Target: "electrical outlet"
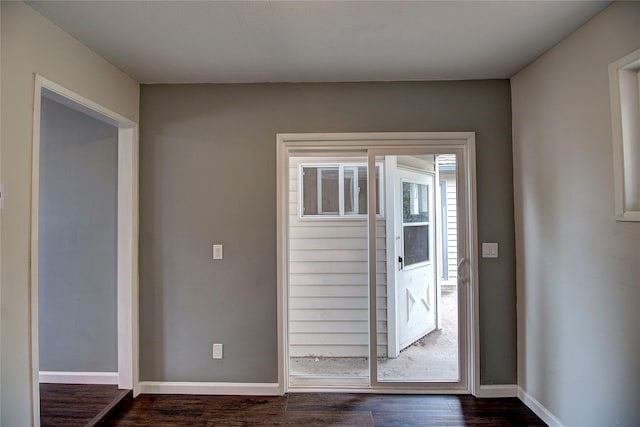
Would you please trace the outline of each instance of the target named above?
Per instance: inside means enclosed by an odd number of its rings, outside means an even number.
[[[213,344],[213,353],[212,355],[213,359],[223,359],[223,344]]]

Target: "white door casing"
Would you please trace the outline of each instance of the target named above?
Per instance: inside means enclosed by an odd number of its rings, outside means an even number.
[[[470,259],[464,267],[465,279],[459,288],[459,340],[460,374],[458,382],[382,382],[377,379],[377,363],[370,364],[370,386],[351,386],[347,389],[337,384],[322,384],[304,387],[305,391],[321,390],[350,391],[383,390],[387,392],[402,392],[477,393],[479,386],[478,311],[477,259],[475,161],[475,136],[473,132],[392,132],[388,133],[341,133],[277,134],[277,194],[278,220],[277,224],[278,282],[278,342],[279,354],[278,379],[280,392],[284,393],[292,389],[287,380],[289,373],[288,358],[288,305],[289,193],[288,167],[290,155],[299,156],[305,153],[321,151],[325,156],[339,152],[364,150],[368,151],[368,164],[371,171],[378,160],[385,156],[385,174],[392,174],[395,170],[386,168],[396,155],[412,156],[445,153],[456,154],[460,166],[456,173],[459,187],[457,195],[458,217],[458,257]],[[375,187],[369,185],[369,290],[370,360],[376,359],[377,333],[376,286],[377,282],[376,261],[375,198]],[[386,215],[392,216],[393,212],[387,211]],[[393,329],[390,318],[388,326]],[[389,336],[393,335],[393,331],[389,329]]]
[[[122,389],[133,389],[134,397],[139,394],[138,361],[138,181],[138,124],[39,75],[34,76],[34,96],[32,154],[32,169],[30,270],[31,274],[30,288],[31,294],[30,314],[31,322],[31,371],[32,416],[34,427],[40,426],[39,357],[38,304],[38,252],[39,232],[38,227],[39,205],[40,135],[40,117],[41,97],[46,96],[60,103],[118,128],[118,137],[117,230],[117,307],[118,387]]]

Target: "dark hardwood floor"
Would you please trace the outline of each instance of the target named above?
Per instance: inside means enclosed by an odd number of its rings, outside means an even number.
[[[102,420],[117,403],[127,398],[131,399],[131,392],[126,390],[119,390],[116,385],[89,385],[67,384],[56,384],[40,383],[40,419],[42,427],[82,427],[94,425]]]
[[[240,396],[160,395],[142,395],[111,413],[101,424],[107,426],[160,426],[164,427],[183,426],[262,426],[277,425],[300,426],[515,426],[542,426],[546,425],[517,398],[495,399],[477,399],[470,396],[438,395],[403,395],[307,393],[272,397]]]

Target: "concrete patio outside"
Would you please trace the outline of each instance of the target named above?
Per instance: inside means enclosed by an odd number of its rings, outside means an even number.
[[[442,329],[430,333],[402,351],[398,358],[378,358],[378,371],[379,381],[426,382],[457,382],[459,377],[458,358],[458,330],[457,289],[443,289],[441,301],[442,319]],[[323,358],[303,357],[301,358],[290,358],[289,369],[290,376],[313,378],[365,378],[369,376],[367,358]]]

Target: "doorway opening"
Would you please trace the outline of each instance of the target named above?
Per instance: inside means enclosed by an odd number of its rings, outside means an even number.
[[[473,157],[473,134],[342,134],[338,135],[279,135],[279,201],[280,309],[282,332],[281,384],[285,390],[348,389],[472,392],[476,361],[473,305],[476,284],[473,263],[457,262],[475,258],[473,246],[475,213]]]
[[[118,390],[133,390],[137,375],[137,124],[39,76],[35,76],[32,166],[31,254],[31,337],[33,416],[34,425],[41,426],[41,403],[56,402],[61,394],[76,400],[78,409],[85,403],[97,415],[105,408],[93,407],[92,400],[105,402],[105,407],[115,398],[122,398],[127,394]],[[80,411],[70,415],[72,419],[80,414],[89,422],[92,417]],[[89,388],[97,399],[82,398]],[[46,425],[52,419],[44,416],[42,423]]]

